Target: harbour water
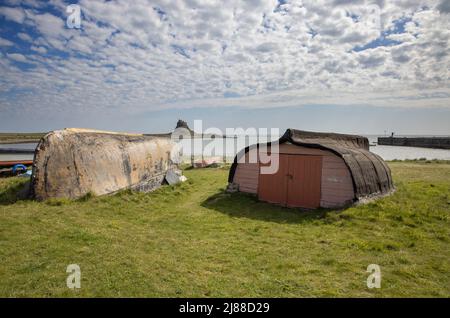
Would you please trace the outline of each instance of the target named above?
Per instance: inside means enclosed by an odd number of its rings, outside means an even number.
[[[384,146],[379,145],[375,146],[371,146],[370,150],[379,155],[385,160],[425,159],[430,160],[434,159],[445,160],[450,160],[450,150],[412,147],[392,146]],[[223,157],[224,149],[225,148],[225,154],[228,159],[233,158],[237,152],[244,147],[236,140],[238,139],[228,138],[225,143],[221,138],[215,139],[206,139],[202,141],[199,139],[195,141],[196,145],[194,149],[194,156],[201,156],[203,148],[206,157],[211,156]],[[0,154],[0,161],[5,160],[33,160],[33,153],[29,154]],[[20,144],[0,144],[0,148],[33,149],[38,145],[35,143],[22,143]],[[182,142],[184,156],[190,156],[191,153],[190,140],[183,140]],[[376,137],[370,136],[368,137],[371,145],[377,141]]]
[[[371,145],[370,149],[373,153],[377,154],[385,160],[407,160],[422,159],[431,160],[435,159],[442,160],[450,160],[450,150],[413,147],[393,146],[386,146],[374,145],[377,139],[376,137],[370,136],[368,138]],[[220,138],[213,140],[197,140],[193,153],[196,158],[202,155],[202,150],[203,148],[205,158],[211,156],[223,157],[224,151],[228,161],[233,159],[237,152],[241,150],[244,146],[237,146],[238,142],[232,139],[225,142]],[[190,156],[192,152],[189,140],[182,140],[183,150],[184,157]],[[205,149],[210,150],[214,151],[205,151]],[[226,143],[227,147],[223,147]]]
[[[371,146],[370,149],[373,153],[377,154],[385,160],[403,160],[410,159],[408,160],[419,159],[425,159],[430,160],[434,159],[445,160],[450,160],[450,150],[438,149],[423,148],[413,147],[391,146],[382,146],[378,145],[374,147]]]
[[[442,149],[423,148],[417,147],[391,146],[378,145],[376,146],[371,146],[370,150],[381,157],[385,160],[405,160],[424,159],[431,160],[435,159],[442,160],[450,160],[450,150]],[[377,137],[371,136],[367,136],[369,140],[369,143],[373,145],[377,141]]]
[[[33,153],[0,153],[0,161],[19,160],[33,160]],[[0,149],[22,149],[33,150],[37,147],[37,143],[19,143],[17,144],[0,144]]]
[[[0,144],[0,149],[22,149],[33,150],[36,148],[37,144],[38,143],[19,143],[15,144]]]

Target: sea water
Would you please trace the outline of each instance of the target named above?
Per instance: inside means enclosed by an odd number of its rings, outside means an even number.
[[[377,145],[375,146],[370,146],[370,150],[380,156],[385,160],[425,159],[430,160],[434,159],[445,160],[450,160],[450,150],[413,147],[391,146]],[[193,153],[195,157],[201,157],[203,151],[205,157],[223,157],[224,151],[228,161],[232,159],[238,151],[247,145],[238,142],[237,139],[231,138],[222,139],[221,137],[215,139],[197,139],[194,141],[195,145]],[[0,154],[0,161],[7,160],[33,160],[33,153],[28,154]],[[19,144],[0,144],[0,148],[29,149],[35,149],[38,143],[23,143]],[[190,157],[192,148],[190,139],[186,139],[181,141],[184,157]],[[372,145],[376,141],[376,137],[369,136],[369,140]]]

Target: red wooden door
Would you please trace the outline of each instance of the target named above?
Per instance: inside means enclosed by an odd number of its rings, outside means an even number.
[[[320,205],[321,187],[322,160],[321,156],[290,155],[281,154],[279,161],[279,168],[276,174],[259,174],[258,191],[258,196],[260,200],[272,203],[276,203],[291,207],[318,208]]]
[[[321,189],[322,157],[320,156],[311,156],[291,155],[289,158],[287,182],[287,200],[286,205],[292,207],[316,208],[320,207]]]
[[[285,205],[287,198],[287,181],[286,177],[288,172],[288,155],[280,155],[279,160],[279,168],[276,174],[261,174],[261,169],[259,174],[258,189],[258,198],[262,201],[281,204]]]

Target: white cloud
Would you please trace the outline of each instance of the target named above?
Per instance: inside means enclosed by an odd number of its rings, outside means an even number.
[[[13,46],[14,44],[14,43],[6,39],[0,38],[0,46]]]
[[[32,45],[30,49],[37,52],[41,54],[45,54],[47,53],[47,49],[44,47],[40,46],[36,46]]]
[[[63,37],[67,34],[64,23],[64,20],[49,13],[39,14],[34,14],[30,13],[30,18],[33,22],[38,31],[44,36],[52,39],[57,38],[61,36]]]
[[[450,106],[449,72],[450,64],[449,54],[450,22],[441,1],[424,0],[404,1],[330,1],[320,0],[288,1],[279,7],[277,1],[228,1],[225,6],[222,1],[121,1],[84,1],[79,2],[83,11],[82,30],[66,29],[64,18],[39,10],[11,8],[0,9],[0,13],[10,20],[20,20],[33,29],[32,54],[25,52],[7,54],[9,59],[33,62],[34,67],[24,71],[7,63],[0,64],[0,71],[8,81],[0,90],[6,91],[11,87],[33,88],[34,94],[24,95],[17,98],[15,110],[33,105],[38,111],[55,110],[91,112],[95,111],[136,112],[173,107],[245,106],[252,107],[316,104],[363,104],[379,106]],[[380,7],[380,30],[376,26],[368,8],[375,3]],[[64,13],[64,4],[54,0],[54,7]],[[10,105],[0,97],[0,110]],[[367,49],[357,52],[352,49],[365,47]],[[224,99],[224,95],[241,97]],[[404,20],[404,30],[398,25]],[[385,46],[380,38],[385,34]],[[19,33],[21,39],[27,38]]]
[[[28,34],[24,33],[20,32],[22,33],[18,33],[17,35],[20,39],[24,41],[31,42],[33,39]]]
[[[386,38],[390,40],[401,42],[412,42],[416,40],[416,39],[412,34],[408,33],[402,33],[398,34],[389,34]]]
[[[7,57],[15,61],[22,62],[27,62],[27,58],[23,55],[18,53],[6,53]]]
[[[8,20],[18,23],[23,23],[25,18],[25,14],[23,10],[21,8],[1,7],[0,8],[0,15],[5,17]]]

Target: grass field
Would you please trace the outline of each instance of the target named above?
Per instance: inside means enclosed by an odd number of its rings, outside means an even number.
[[[39,140],[46,134],[44,133],[0,133],[0,144],[17,143],[24,143],[39,142]]]
[[[189,181],[179,186],[166,186],[150,194],[125,192],[105,197],[87,197],[77,201],[51,200],[45,202],[17,201],[16,194],[24,180],[18,178],[0,179],[0,296],[13,297],[18,296],[69,297],[76,296],[213,297],[217,296],[256,297],[354,296],[359,297],[450,297],[450,217],[450,163],[390,162],[397,190],[393,195],[368,204],[339,211],[305,211],[282,208],[259,202],[250,195],[224,193],[228,171],[224,169],[185,170]],[[66,266],[73,263],[81,266],[81,289],[71,290],[66,287]],[[380,265],[382,273],[381,289],[368,289],[366,267],[372,263]]]

